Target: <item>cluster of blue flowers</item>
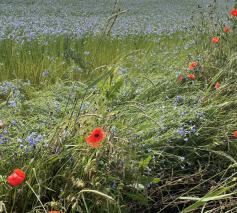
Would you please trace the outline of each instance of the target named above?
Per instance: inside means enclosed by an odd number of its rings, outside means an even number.
[[[3,144],[8,141],[7,137],[3,134],[0,134],[0,145]]]
[[[26,139],[27,142],[29,143],[30,147],[34,147],[40,142],[43,140],[43,136],[39,134],[35,133],[37,132],[32,132]]]
[[[17,103],[21,101],[24,97],[21,93],[17,86],[11,82],[2,82],[4,83],[0,84],[0,95],[1,99],[5,100],[9,100],[8,101],[7,103],[9,107],[13,107],[13,108],[17,107]]]
[[[182,126],[178,129],[177,133],[183,138],[185,142],[188,142],[189,138],[189,136],[193,134],[198,135],[198,134],[197,130],[196,125],[193,125],[189,126]]]

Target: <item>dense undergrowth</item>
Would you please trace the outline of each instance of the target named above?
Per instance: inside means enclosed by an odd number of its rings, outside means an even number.
[[[235,21],[233,19],[230,32],[224,33],[221,24],[202,33],[177,33],[170,36],[129,36],[125,38],[88,36],[78,39],[70,37],[42,37],[35,40],[21,43],[10,40],[0,40],[0,69],[0,119],[6,124],[0,131],[0,208],[2,212],[47,212],[54,209],[63,212],[230,212],[236,211],[236,140],[232,133],[237,129],[236,96],[236,36]],[[94,149],[88,146],[83,139],[96,127],[101,127],[106,131],[107,137],[100,148]],[[20,168],[26,172],[26,181],[18,187],[11,187],[6,182],[6,178],[14,168]],[[193,71],[187,68],[192,61],[198,62],[198,68]],[[185,77],[191,72],[195,72],[195,81]],[[217,35],[221,40],[214,44],[210,40]],[[181,75],[185,76],[181,82],[176,78]],[[220,88],[215,88],[216,82],[220,82]]]

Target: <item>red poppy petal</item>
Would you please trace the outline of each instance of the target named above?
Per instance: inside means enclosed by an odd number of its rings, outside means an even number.
[[[17,186],[21,184],[24,180],[24,179],[20,177],[15,174],[11,174],[13,175],[8,176],[7,181],[11,186]]]
[[[94,135],[90,135],[89,137],[85,138],[86,142],[89,143],[95,143],[100,142],[100,138],[94,137]]]
[[[237,16],[237,9],[232,9],[231,12],[232,17],[233,16]]]
[[[95,148],[97,148],[101,146],[101,142],[91,142],[87,141],[87,144],[92,147]]]
[[[23,171],[20,169],[16,169],[12,172],[15,173],[18,175],[18,176],[23,178],[24,179],[25,179],[25,175],[26,176],[24,171]]]

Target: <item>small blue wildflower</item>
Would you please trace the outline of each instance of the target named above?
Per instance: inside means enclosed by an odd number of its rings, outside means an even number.
[[[188,138],[184,138],[184,141],[187,142],[188,142],[189,139]]]
[[[17,121],[16,120],[12,120],[11,123],[12,125],[16,125],[17,123]]]
[[[205,119],[205,114],[202,112],[198,112],[196,116],[197,116],[197,118],[201,120]]]
[[[111,134],[114,135],[116,134],[117,130],[116,126],[113,125],[110,130],[111,130]]]
[[[35,147],[37,144],[37,143],[42,141],[43,140],[43,136],[42,135],[38,135],[36,132],[32,132],[26,139],[26,140],[29,144],[31,147]]]
[[[8,103],[10,107],[16,107],[17,105],[16,101],[12,100],[14,101],[9,101]]]
[[[120,73],[118,74],[125,75],[128,71],[129,70],[125,67],[120,67],[118,71]]]
[[[117,187],[117,185],[115,181],[112,181],[111,186],[112,189],[116,189]]]
[[[0,144],[2,144],[8,141],[8,139],[2,134],[0,134]]]
[[[191,127],[191,132],[194,133],[197,131],[196,128],[195,124],[194,126]]]
[[[86,103],[82,103],[81,108],[82,111],[87,110],[89,108],[90,104],[89,102],[84,102]]]
[[[182,112],[180,112],[180,116],[182,117],[186,115],[188,113],[184,111]]]
[[[49,76],[49,72],[50,71],[47,70],[43,71],[42,76],[43,77],[48,77]]]
[[[178,134],[182,135],[180,136],[185,136],[186,134],[186,132],[184,128],[182,127],[178,130]]]
[[[175,106],[179,105],[177,104],[183,101],[183,98],[180,96],[176,96],[174,102],[174,106]]]
[[[74,67],[73,70],[73,71],[78,73],[82,71],[82,68],[81,68],[77,66],[78,67]]]
[[[5,130],[3,130],[3,134],[6,134],[4,135],[8,134],[8,132],[5,128]]]

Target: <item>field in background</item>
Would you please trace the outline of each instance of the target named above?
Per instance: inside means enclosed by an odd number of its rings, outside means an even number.
[[[21,40],[23,35],[32,40],[40,34],[49,35],[54,35],[71,34],[79,36],[89,33],[97,34],[101,32],[112,12],[114,1],[108,0],[89,0],[85,1],[79,0],[39,0],[13,0],[11,1],[0,1],[0,38],[9,37],[17,40]],[[119,17],[112,29],[112,34],[122,36],[130,34],[169,34],[177,31],[190,29],[194,24],[198,24],[200,19],[205,16],[206,21],[210,19],[210,10],[212,10],[213,0],[181,0],[177,1],[171,0],[120,0],[117,7],[126,12]],[[233,4],[233,0],[217,0],[217,8],[211,17],[214,19],[214,24],[219,19],[226,20],[228,12]]]

